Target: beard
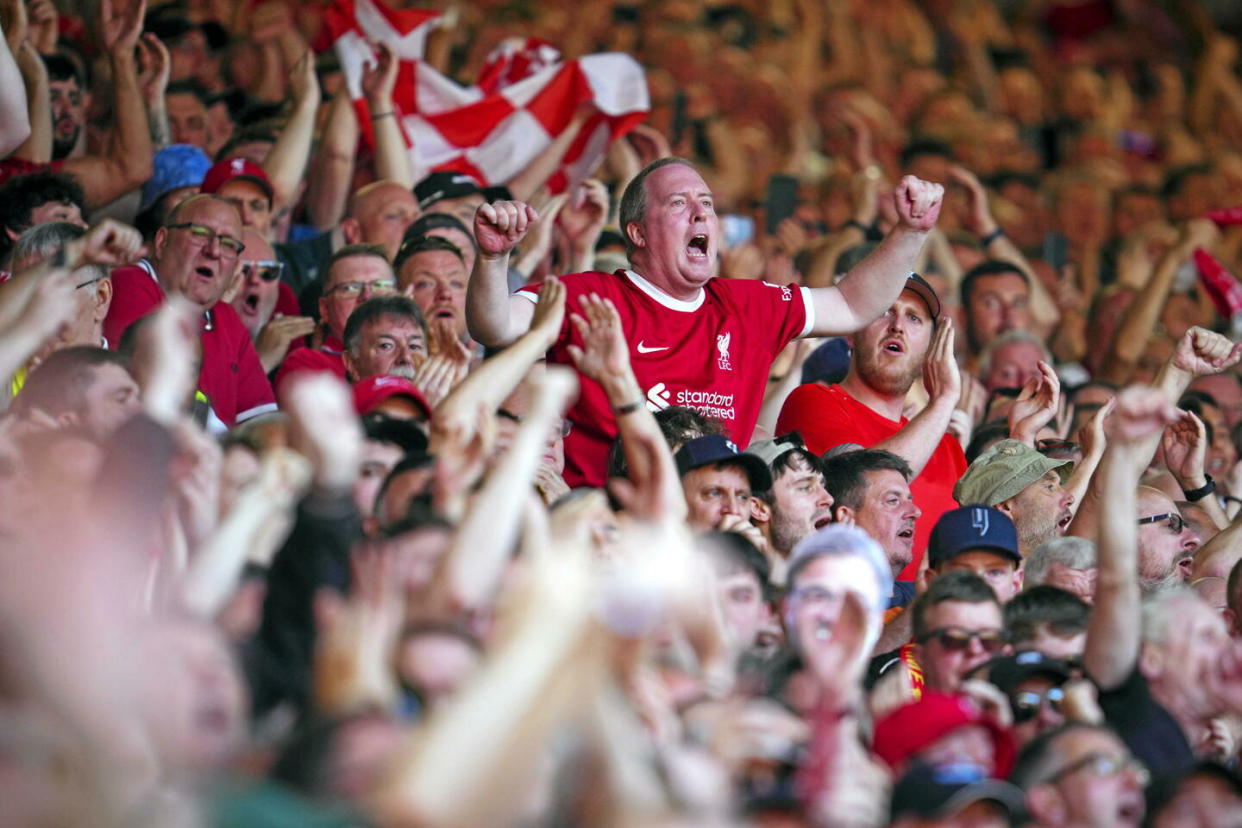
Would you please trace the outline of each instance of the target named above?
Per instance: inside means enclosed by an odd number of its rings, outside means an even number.
[[[416,369],[410,365],[394,365],[386,373],[386,375],[398,377],[413,381],[415,377]]]
[[[1059,536],[1058,523],[1061,517],[1060,511],[1049,515],[1038,510],[1029,510],[1035,514],[1027,514],[1020,510],[1015,512],[1013,516],[1021,550],[1025,556],[1047,542]]]
[[[771,529],[773,546],[779,551],[787,554],[802,540],[814,532],[814,528],[805,521],[797,521],[777,512],[773,516]]]
[[[921,359],[917,360],[908,351],[895,359],[879,349],[878,342],[855,349],[854,357],[858,375],[871,387],[887,395],[904,396],[913,384],[921,375],[922,368]]]
[[[53,160],[61,160],[68,157],[75,147],[78,141],[81,131],[81,127],[75,127],[69,136],[62,138],[60,136],[59,130],[53,130]]]

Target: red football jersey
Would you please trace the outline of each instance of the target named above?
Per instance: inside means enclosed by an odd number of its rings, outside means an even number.
[[[777,424],[777,434],[799,431],[808,449],[818,455],[839,444],[853,442],[869,448],[891,437],[909,422],[906,418],[896,421],[889,420],[854,398],[838,385],[827,386],[820,383],[811,383],[797,387],[784,402]],[[944,434],[923,470],[910,484],[911,495],[923,514],[916,520],[912,562],[898,575],[898,580],[914,581],[932,529],[942,514],[959,506],[953,496],[953,487],[968,467],[961,447],[955,436]]]
[[[572,365],[566,346],[584,344],[568,315],[581,312],[580,297],[592,293],[613,300],[630,348],[631,363],[649,409],[655,412],[674,405],[689,407],[723,423],[730,438],[739,446],[748,445],[760,410],[772,361],[791,340],[809,333],[815,322],[809,290],[796,286],[779,286],[752,280],[713,278],[693,301],[676,300],[630,270],[614,273],[590,272],[561,276],[567,290],[567,317],[557,341],[548,352],[548,362]],[[615,418],[602,387],[583,377],[581,394],[567,416],[574,426],[565,441],[565,480],[572,486],[602,486],[606,479],[608,452],[616,434]],[[537,301],[537,285],[523,288],[516,294]]]

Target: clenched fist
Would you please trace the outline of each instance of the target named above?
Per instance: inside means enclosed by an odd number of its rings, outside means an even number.
[[[900,226],[910,230],[925,232],[933,228],[939,215],[944,196],[944,186],[912,176],[904,176],[893,193]]]
[[[512,201],[500,201],[482,205],[477,210],[474,222],[475,237],[479,246],[481,255],[485,257],[496,257],[508,253],[523,239],[529,229],[538,218],[538,213],[530,206],[522,202]]]

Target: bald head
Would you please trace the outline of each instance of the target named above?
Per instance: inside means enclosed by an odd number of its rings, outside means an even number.
[[[349,203],[347,218],[341,224],[342,233],[350,244],[372,244],[382,246],[390,262],[395,257],[406,229],[419,216],[419,208],[412,192],[401,184],[391,181],[378,181],[359,189]]]

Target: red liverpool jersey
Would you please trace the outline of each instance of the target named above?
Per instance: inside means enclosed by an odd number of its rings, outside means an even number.
[[[613,273],[591,272],[562,276],[568,294],[566,319],[558,339],[548,353],[548,362],[572,365],[566,346],[583,344],[568,315],[581,312],[580,297],[592,293],[611,300],[617,308],[630,349],[631,364],[649,409],[655,412],[671,406],[686,406],[722,423],[731,439],[739,446],[748,446],[761,406],[772,361],[791,340],[807,334],[815,323],[809,290],[798,286],[779,286],[753,280],[711,279],[694,300],[675,299],[630,270]],[[566,466],[564,476],[570,486],[602,486],[605,481],[609,448],[616,435],[615,418],[602,387],[583,377],[580,397],[567,416],[574,426],[565,441]],[[517,293],[536,302],[538,287],[532,284]]]

